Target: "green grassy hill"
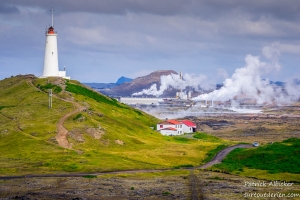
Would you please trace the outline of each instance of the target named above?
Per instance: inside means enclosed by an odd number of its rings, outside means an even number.
[[[229,153],[227,157],[219,164],[213,166],[212,169],[214,170],[221,171],[227,173],[231,173],[254,177],[271,179],[296,181],[299,182],[300,180],[300,139],[298,138],[291,138],[280,142],[276,142],[272,144],[268,144],[257,148],[249,149],[236,149]]]
[[[31,75],[8,78],[0,81],[0,149],[1,153],[0,162],[0,175],[17,174],[42,173],[85,172],[94,172],[133,169],[149,169],[168,168],[183,165],[200,165],[207,156],[206,153],[220,145],[227,142],[220,140],[200,139],[189,139],[178,137],[166,137],[151,129],[159,120],[141,111],[132,108],[115,100],[102,95],[87,88],[83,85],[76,81],[68,81],[58,78],[39,79]],[[57,124],[60,118],[76,109],[72,101],[86,107],[85,111],[75,114],[67,119],[63,125],[69,130],[68,142],[72,144],[72,149],[65,149],[59,146],[55,138],[57,134]],[[48,109],[48,89],[52,89],[56,94],[53,98],[53,107]]]

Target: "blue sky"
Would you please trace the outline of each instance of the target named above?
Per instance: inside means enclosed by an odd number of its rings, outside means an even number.
[[[279,62],[281,66],[280,71],[272,72],[265,74],[266,78],[283,81],[291,77],[299,77],[300,71],[300,5],[298,0],[281,1],[265,0],[254,0],[250,1],[240,0],[229,0],[225,1],[211,0],[204,1],[198,0],[98,0],[51,0],[47,1],[33,0],[5,0],[0,2],[0,79],[20,74],[34,74],[38,76],[42,75],[45,43],[45,28],[51,24],[51,14],[50,9],[54,6],[54,26],[58,34],[59,65],[61,70],[66,66],[68,76],[82,82],[114,82],[121,76],[133,78],[144,75],[156,70],[170,69],[196,75],[203,74],[211,81],[219,83],[232,74],[236,68],[244,67],[246,54],[251,54],[255,56],[261,55],[262,48],[277,41],[280,52]]]

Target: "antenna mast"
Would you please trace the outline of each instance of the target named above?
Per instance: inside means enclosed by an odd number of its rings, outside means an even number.
[[[49,108],[52,108],[52,89],[49,89]]]
[[[52,16],[52,27],[54,27],[53,24],[53,14],[55,10],[54,10],[52,6],[51,10]]]

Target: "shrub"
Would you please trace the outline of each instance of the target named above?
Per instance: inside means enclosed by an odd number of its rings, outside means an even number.
[[[4,108],[13,107],[15,106],[0,106],[0,110]]]
[[[39,83],[38,86],[41,90],[46,91],[50,89],[54,90],[53,91],[53,93],[57,93],[56,94],[61,92],[62,90],[62,88],[61,87],[57,85],[53,85],[52,83],[47,83],[47,84],[43,86],[42,87]]]
[[[161,194],[165,196],[172,194],[170,192],[166,191]]]
[[[83,178],[97,178],[97,176],[93,175],[87,175],[83,176]]]
[[[186,164],[182,165],[174,166],[175,169],[186,168],[190,168],[195,167],[191,164]]]
[[[82,114],[80,113],[76,115],[73,119],[73,120],[77,120],[82,117]]]

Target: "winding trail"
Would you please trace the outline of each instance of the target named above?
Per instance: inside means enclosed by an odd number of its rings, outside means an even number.
[[[240,144],[236,145],[233,146],[229,147],[228,147],[222,150],[209,162],[197,168],[204,169],[205,169],[214,165],[222,162],[222,161],[226,156],[227,155],[233,150],[237,148],[253,148],[253,145],[249,144]]]
[[[72,147],[72,145],[68,142],[67,137],[69,132],[63,125],[66,119],[68,118],[72,115],[80,112],[84,110],[86,108],[75,102],[70,101],[60,98],[56,96],[58,98],[66,102],[72,103],[76,108],[76,109],[69,113],[68,113],[61,118],[60,119],[57,124],[57,131],[58,133],[55,138],[60,146],[64,148],[71,149]]]
[[[67,139],[67,137],[69,132],[63,125],[66,120],[72,115],[80,112],[87,108],[73,101],[68,100],[61,98],[56,95],[54,95],[52,96],[60,100],[70,103],[72,103],[76,109],[66,114],[61,118],[59,120],[57,124],[57,133],[56,137],[55,137],[59,145],[64,148],[71,149],[72,149],[72,144],[69,143]],[[48,94],[35,86],[32,82],[32,80],[28,80],[27,83],[28,85],[36,90],[40,91],[46,94]]]

